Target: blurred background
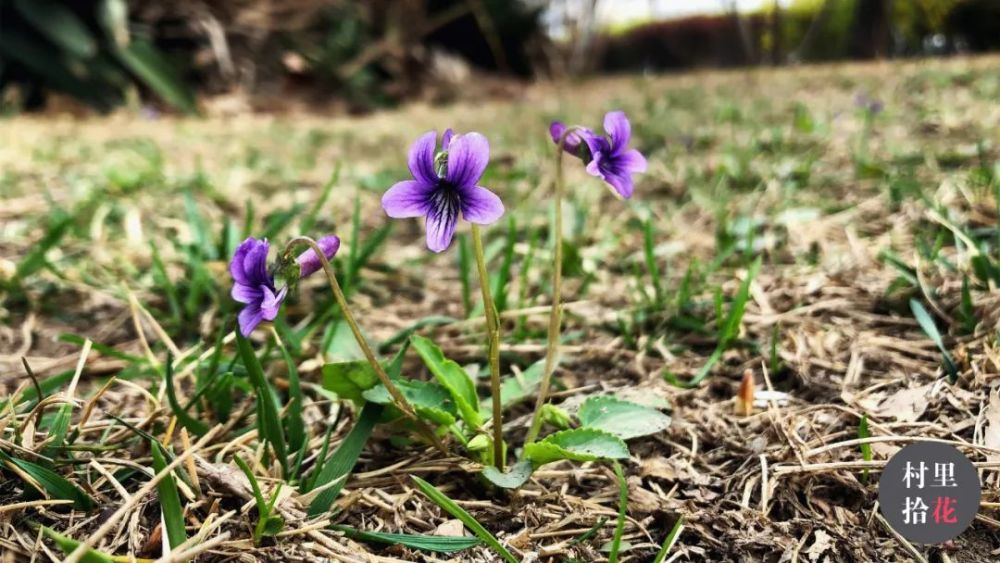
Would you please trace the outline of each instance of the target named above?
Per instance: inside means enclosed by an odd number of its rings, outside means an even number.
[[[307,110],[361,112],[416,99],[442,103],[461,98],[504,95],[521,81],[624,72],[662,73],[687,69],[797,64],[817,61],[938,56],[989,51],[1000,47],[1000,0],[513,0],[177,0],[166,2],[115,0],[0,0],[0,110],[6,115],[30,111],[107,112],[124,106],[153,116],[165,111],[180,113]]]

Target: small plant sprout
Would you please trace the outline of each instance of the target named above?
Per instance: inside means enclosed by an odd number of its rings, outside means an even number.
[[[473,132],[457,135],[449,128],[443,134],[441,150],[436,152],[437,136],[435,131],[426,132],[412,146],[409,153],[408,165],[414,179],[397,182],[382,197],[384,211],[392,218],[426,217],[427,247],[434,252],[442,252],[448,248],[454,236],[459,214],[472,225],[473,250],[479,276],[488,336],[488,354],[490,367],[493,417],[493,463],[499,470],[503,468],[504,454],[499,356],[500,328],[499,319],[489,285],[480,226],[494,223],[504,214],[504,207],[500,198],[484,187],[477,185],[485,170],[489,160],[489,143],[483,135]]]
[[[557,363],[561,322],[561,290],[563,237],[562,216],[562,203],[564,188],[563,163],[563,153],[567,152],[581,159],[586,165],[587,173],[602,179],[610,185],[616,194],[624,198],[630,198],[634,191],[633,173],[645,172],[647,164],[645,159],[636,149],[628,149],[631,132],[630,124],[623,111],[614,111],[605,115],[604,128],[609,134],[607,138],[598,135],[588,128],[580,126],[569,126],[557,121],[550,125],[549,131],[553,141],[557,145],[554,196],[555,213],[552,229],[554,236],[552,275],[552,297],[548,331],[546,359],[532,420],[525,442],[531,444],[537,437],[543,421],[542,414],[554,370]]]

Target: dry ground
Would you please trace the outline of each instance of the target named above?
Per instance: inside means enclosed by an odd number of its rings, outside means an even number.
[[[204,531],[198,560],[495,561],[485,546],[448,556],[359,542],[304,519],[296,498],[281,501],[288,533],[255,547],[249,538],[256,518],[246,480],[231,463],[233,453],[259,458],[252,396],[236,392],[230,421],[205,443],[184,443],[173,425],[158,369],[170,351],[187,362],[213,347],[219,330],[232,324],[225,259],[252,209],[249,233],[261,235],[271,224],[274,239],[336,231],[351,245],[351,212],[358,197],[363,243],[387,223],[378,203],[382,190],[405,174],[405,150],[417,134],[431,128],[481,131],[491,138],[493,165],[484,182],[503,196],[515,225],[499,224],[487,231],[495,269],[510,238],[514,251],[503,347],[505,370],[521,369],[543,356],[548,284],[547,208],[552,174],[547,122],[555,118],[597,126],[605,110],[624,108],[651,166],[630,202],[619,202],[573,166],[566,234],[579,254],[566,290],[565,358],[557,374],[566,407],[602,391],[668,406],[672,424],[666,432],[631,442],[625,561],[651,561],[678,516],[685,526],[669,557],[695,561],[987,561],[1000,559],[1000,417],[997,282],[990,270],[1000,259],[996,190],[1000,187],[1000,58],[613,78],[571,85],[526,87],[516,99],[401,109],[353,119],[300,115],[141,120],[124,114],[92,120],[22,117],[0,121],[0,278],[8,279],[0,305],[0,399],[33,387],[20,364],[24,356],[40,380],[61,377],[41,409],[30,400],[0,409],[0,452],[38,462],[51,437],[46,424],[66,400],[74,401],[75,446],[57,452],[56,467],[100,502],[93,512],[22,503],[25,484],[7,463],[0,479],[0,550],[9,561],[61,559],[55,543],[39,540],[38,522],[80,541],[92,536],[121,505],[129,507],[95,546],[108,554],[155,557],[160,553],[158,495],[138,495],[150,471],[150,450],[112,414],[193,455],[181,468],[189,532]],[[476,477],[476,464],[426,448],[400,446],[379,428],[338,500],[334,521],[367,530],[455,535],[462,527],[415,490],[408,475],[421,475],[454,498],[525,561],[600,561],[613,532],[619,492],[609,465],[596,463],[545,465],[520,491],[492,491]],[[957,445],[982,467],[983,507],[975,524],[951,545],[924,549],[892,534],[876,510],[878,469],[893,452],[916,438],[938,438]],[[371,340],[382,343],[427,316],[465,318],[456,249],[430,258],[417,220],[399,223],[362,270],[353,302]],[[304,335],[295,359],[307,388],[306,414],[315,455],[330,424],[335,446],[351,427],[352,405],[336,403],[319,389],[321,364],[339,353],[321,337],[330,301],[318,280],[289,303],[287,321]],[[753,282],[739,337],[700,386],[683,390],[664,381],[665,372],[687,379],[703,366],[716,345],[716,290],[730,303],[755,256],[764,262]],[[462,364],[483,363],[482,328],[475,311],[469,320],[419,328]],[[931,313],[960,375],[952,385],[942,367],[942,353],[913,317],[911,298]],[[734,398],[747,371],[758,389],[784,393],[746,416]],[[509,414],[508,439],[519,445],[530,406],[520,404]],[[649,221],[660,279],[650,276],[642,248],[645,221]],[[857,439],[862,415],[867,415],[874,461],[865,464]],[[866,134],[858,94],[884,102]],[[275,356],[264,366],[278,389],[288,387],[284,364]],[[181,394],[190,395],[197,363],[177,374]],[[277,483],[277,468],[254,466],[266,489]],[[337,166],[341,172],[327,200],[320,186]],[[66,227],[49,249],[41,244],[65,216]],[[37,248],[46,248],[36,269],[23,265]],[[68,334],[94,341],[87,354]],[[408,359],[409,372],[422,377],[418,362]],[[302,206],[281,225],[282,212]]]

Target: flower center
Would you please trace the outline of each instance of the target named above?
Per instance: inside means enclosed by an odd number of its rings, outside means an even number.
[[[442,179],[430,197],[432,213],[444,217],[457,217],[461,202],[461,198],[457,188]]]

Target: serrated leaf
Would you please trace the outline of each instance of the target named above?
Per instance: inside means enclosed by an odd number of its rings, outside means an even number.
[[[605,459],[626,459],[629,455],[627,446],[622,439],[608,432],[591,428],[580,428],[558,432],[550,435],[541,441],[525,445],[524,450],[524,458],[532,462],[535,467],[561,460],[567,460],[583,462]]]
[[[372,366],[365,360],[354,361],[331,363],[325,364],[322,369],[322,384],[323,388],[336,393],[340,398],[352,400],[359,403],[364,400],[362,393],[378,385],[378,378]]]
[[[527,461],[520,461],[509,467],[506,472],[502,472],[493,466],[485,466],[481,473],[484,478],[496,486],[507,489],[516,489],[522,486],[530,477],[533,472],[533,468],[531,462]]]
[[[588,398],[578,410],[577,415],[582,427],[600,429],[615,435],[624,440],[657,433],[669,427],[671,421],[670,417],[653,408],[619,399],[613,396],[594,396]]]
[[[447,390],[455,404],[461,417],[471,429],[481,428],[483,420],[478,409],[479,402],[474,383],[462,367],[452,360],[445,358],[440,348],[429,339],[414,334],[410,339],[412,346],[420,356],[437,381]]]

